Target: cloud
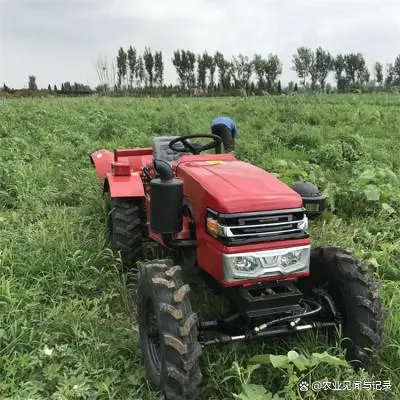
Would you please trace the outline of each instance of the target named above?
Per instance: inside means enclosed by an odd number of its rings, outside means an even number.
[[[396,0],[349,0],[252,0],[248,2],[236,0],[73,0],[0,0],[0,83],[5,82],[11,87],[27,86],[28,75],[35,74],[39,85],[46,88],[49,83],[57,85],[66,80],[88,83],[94,86],[98,83],[93,61],[100,55],[115,57],[119,47],[132,45],[142,52],[146,46],[163,52],[166,68],[166,79],[176,83],[176,75],[170,60],[176,48],[189,49],[196,52],[221,50],[228,57],[241,53],[246,55],[275,53],[280,56],[284,64],[283,80],[294,79],[295,75],[291,68],[291,58],[297,47],[304,45],[314,47],[321,46],[333,52],[362,52],[370,62],[380,61],[384,63],[393,62],[398,52],[400,3]]]

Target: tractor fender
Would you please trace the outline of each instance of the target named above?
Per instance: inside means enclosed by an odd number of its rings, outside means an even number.
[[[103,191],[109,193],[111,198],[126,197],[144,197],[145,194],[142,180],[140,175],[136,172],[132,172],[131,175],[125,176],[115,176],[110,172],[106,174],[104,183],[104,187]]]
[[[106,174],[111,172],[112,164],[114,160],[114,154],[110,151],[105,149],[101,149],[94,152],[90,155],[91,164],[95,167],[97,174],[100,180],[104,181]]]

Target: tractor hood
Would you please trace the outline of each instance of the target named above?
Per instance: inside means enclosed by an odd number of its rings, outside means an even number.
[[[217,160],[202,160],[179,162],[177,168],[177,176],[184,179],[184,194],[199,204],[201,203],[221,213],[229,213],[263,211],[300,208],[303,206],[303,201],[299,194],[271,174],[262,169],[248,163],[234,159],[225,161]]]

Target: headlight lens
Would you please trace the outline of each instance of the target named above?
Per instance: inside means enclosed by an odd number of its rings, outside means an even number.
[[[311,246],[304,246],[300,247],[272,250],[262,252],[235,254],[223,254],[223,261],[224,276],[226,281],[230,281],[238,279],[252,279],[260,277],[281,276],[286,276],[295,273],[309,273],[309,267]]]
[[[255,271],[260,265],[259,261],[256,257],[250,256],[241,256],[233,258],[232,263],[233,269],[240,273],[246,272],[244,273],[251,273]]]
[[[289,252],[285,254],[280,257],[280,265],[285,268],[293,265],[297,263],[301,260],[301,251],[297,250],[298,251]]]
[[[207,217],[206,222],[206,230],[209,234],[215,238],[226,236],[224,230],[215,218],[211,217]]]

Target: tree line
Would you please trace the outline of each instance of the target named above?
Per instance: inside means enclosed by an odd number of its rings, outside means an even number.
[[[298,82],[289,82],[283,88],[280,79],[284,65],[277,54],[270,54],[266,57],[256,53],[251,57],[241,54],[228,58],[218,50],[213,55],[206,51],[201,54],[197,54],[189,50],[177,49],[170,60],[176,71],[177,84],[166,85],[164,81],[164,70],[165,64],[162,52],[158,50],[154,51],[147,47],[141,55],[132,45],[125,50],[122,46],[118,50],[115,58],[110,62],[105,58],[99,58],[95,63],[99,84],[95,89],[79,83],[64,82],[60,88],[49,84],[47,91],[57,94],[83,95],[96,93],[119,95],[162,94],[189,95],[203,95],[276,94],[300,91],[338,92],[342,93],[354,91],[390,91],[400,88],[400,53],[392,63],[385,66],[379,62],[374,63],[372,72],[368,68],[366,58],[360,53],[347,53],[334,55],[321,47],[314,49],[304,46],[297,49],[291,60],[291,67],[297,75]],[[35,76],[31,75],[28,86],[30,92],[38,91]],[[4,83],[3,92],[13,92]]]
[[[270,54],[266,57],[256,53],[252,58],[240,54],[229,59],[218,51],[211,55],[206,51],[202,54],[196,54],[192,51],[179,49],[174,52],[171,60],[177,74],[180,89],[198,89],[214,91],[224,91],[232,89],[253,90],[262,90],[272,94],[282,91],[279,78],[282,74],[283,64],[277,54]],[[291,68],[295,71],[302,89],[317,90],[322,91],[326,90],[329,75],[333,75],[334,86],[330,85],[329,90],[335,89],[340,92],[362,89],[366,86],[378,87],[387,90],[395,86],[400,86],[400,53],[396,58],[393,63],[389,63],[385,68],[382,63],[376,62],[373,67],[373,71],[369,71],[365,57],[360,53],[348,53],[334,55],[320,46],[315,50],[304,46],[298,48],[292,58]],[[149,48],[145,49],[143,56],[137,56],[136,50],[130,46],[127,52],[121,47],[118,52],[116,59],[118,82],[115,90],[133,90],[134,76],[139,87],[163,87],[163,75],[164,65],[162,53],[157,50],[153,56]],[[121,82],[129,76],[129,86],[121,87]],[[289,82],[287,86],[293,89],[297,82]]]

